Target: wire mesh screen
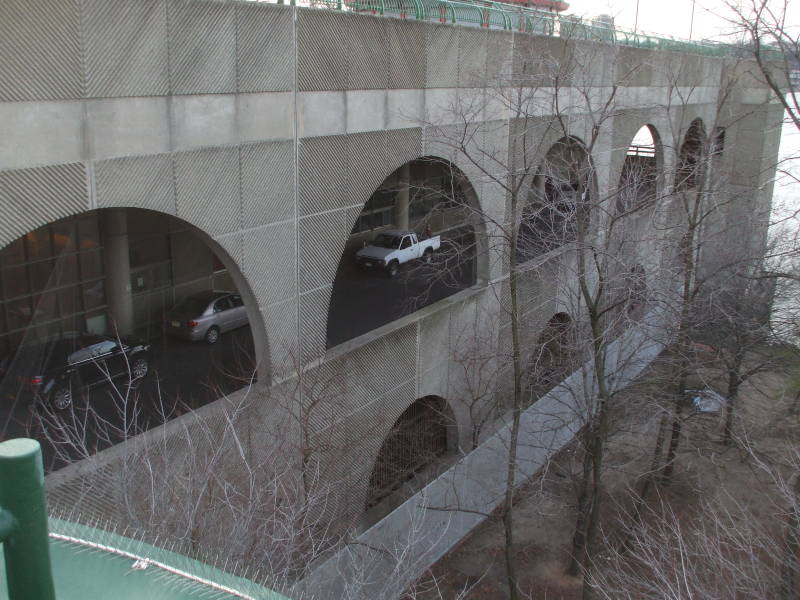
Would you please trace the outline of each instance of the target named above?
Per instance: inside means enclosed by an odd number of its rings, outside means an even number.
[[[417,401],[402,414],[393,427],[382,446],[370,479],[367,508],[375,506],[400,488],[417,474],[447,452],[447,420],[445,416],[446,402],[440,398],[433,396],[428,396]]]

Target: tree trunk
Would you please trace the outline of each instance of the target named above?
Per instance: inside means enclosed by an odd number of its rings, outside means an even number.
[[[729,372],[728,395],[726,405],[726,417],[723,436],[723,441],[726,445],[730,445],[733,440],[733,431],[735,410],[740,384],[738,373]]]
[[[507,466],[507,477],[502,517],[505,537],[505,553],[506,574],[510,600],[518,600],[519,596],[515,561],[513,554],[513,510],[515,481],[517,461],[517,448],[520,426],[522,407],[522,394],[521,383],[522,377],[521,354],[521,345],[519,331],[519,319],[517,279],[515,260],[518,233],[516,227],[512,227],[511,246],[508,256],[509,280],[509,286],[511,306],[510,312],[512,339],[512,356],[514,384],[511,434],[509,441],[509,452]],[[512,193],[511,204],[511,214],[516,216],[517,204],[516,195]]]
[[[785,553],[782,568],[782,600],[796,600],[800,595],[800,590],[798,586],[798,578],[800,578],[800,475],[796,475],[789,513],[789,522],[787,526]]]
[[[682,427],[682,409],[683,397],[678,397],[675,402],[673,419],[671,431],[670,442],[660,480],[663,485],[669,485],[673,474],[676,455],[679,444]]]
[[[585,453],[583,459],[583,466],[580,483],[580,488],[577,500],[577,515],[575,529],[572,542],[572,550],[570,559],[566,573],[571,576],[576,576],[580,574],[586,542],[586,530],[589,511],[587,507],[589,496],[589,484],[592,466],[589,445],[590,436],[587,429],[587,434],[584,441]]]

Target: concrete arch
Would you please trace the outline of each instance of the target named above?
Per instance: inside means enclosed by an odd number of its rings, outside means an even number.
[[[98,233],[104,241],[103,247],[118,245],[123,238],[127,245],[127,211],[138,211],[143,214],[168,216],[183,226],[212,252],[223,265],[244,302],[253,338],[258,377],[263,381],[269,380],[271,370],[267,331],[252,288],[249,281],[242,271],[239,264],[224,246],[200,228],[172,214],[153,209],[132,206],[126,207],[100,208],[69,214],[44,222],[17,238],[3,245],[1,250],[47,226],[55,225],[69,218],[83,219],[94,215],[98,222]],[[124,275],[119,285],[127,285],[130,290],[130,275],[126,281]],[[129,254],[126,246],[122,251],[126,260]],[[106,291],[107,296],[114,293]],[[106,265],[104,272],[108,270]]]
[[[362,205],[347,214],[348,238],[342,248],[327,307],[326,332],[326,346],[332,347],[386,324],[488,278],[488,243],[478,195],[469,178],[451,161],[436,155],[424,155],[404,163],[386,176]],[[434,256],[434,261],[423,274],[417,260],[402,267],[409,272],[404,286],[382,300],[389,288],[398,287],[395,281],[379,281],[383,274],[383,265],[375,263],[356,265],[354,254],[381,232],[388,230],[415,230],[421,237],[428,233],[442,236],[441,248]]]
[[[653,202],[653,208],[655,208],[655,200],[661,196],[664,191],[665,159],[664,146],[661,135],[657,127],[651,122],[644,122],[628,140],[624,158],[615,170],[617,194],[615,213],[620,214],[632,208],[627,200],[636,200],[632,198],[625,198],[620,195],[632,192],[638,196],[643,192],[647,193]],[[632,161],[646,163],[650,157],[650,149],[633,143],[644,129],[648,132],[652,141],[652,165],[637,166]],[[642,174],[645,178],[645,186],[652,189],[642,190],[638,184],[628,178]]]
[[[487,210],[483,203],[479,194],[466,172],[466,165],[459,165],[458,157],[447,158],[443,154],[431,153],[424,153],[414,158],[389,167],[390,169],[373,191],[379,189],[382,184],[394,174],[407,165],[417,161],[424,161],[437,162],[448,167],[452,170],[454,180],[461,185],[464,196],[464,204],[469,207],[472,213],[469,224],[476,230],[476,239],[478,264],[477,275],[477,281],[488,281],[488,258],[485,221],[483,217]],[[352,215],[351,224],[357,219],[359,215]]]
[[[525,262],[574,240],[577,235],[579,219],[586,226],[591,226],[592,206],[598,195],[597,175],[595,169],[595,163],[584,142],[577,136],[568,135],[562,137],[551,144],[540,161],[531,183],[527,200],[521,211],[518,226],[518,242],[515,250],[517,263]],[[577,198],[578,193],[584,194],[584,198]]]
[[[681,143],[678,153],[678,160],[676,165],[674,186],[677,191],[695,189],[696,181],[704,161],[704,156],[707,151],[708,137],[705,125],[701,117],[693,119],[681,138]]]
[[[424,472],[434,466],[437,460],[456,450],[458,443],[458,429],[454,413],[449,402],[437,394],[419,397],[401,412],[383,437],[379,439],[380,446],[367,464],[371,465],[364,503],[367,509],[372,508],[401,490],[404,484],[420,476],[431,475]]]
[[[576,322],[568,312],[562,310],[551,315],[537,335],[535,343],[531,345],[532,350],[527,358],[526,379],[531,402],[535,402],[538,398],[553,388],[578,366],[576,342]]]

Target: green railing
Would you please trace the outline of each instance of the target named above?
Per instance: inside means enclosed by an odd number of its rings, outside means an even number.
[[[476,27],[526,32],[532,34],[584,40],[656,50],[662,50],[718,56],[730,55],[742,50],[737,47],[722,43],[683,40],[671,37],[627,31],[588,21],[576,16],[564,15],[488,0],[283,0],[290,4],[378,15]]]

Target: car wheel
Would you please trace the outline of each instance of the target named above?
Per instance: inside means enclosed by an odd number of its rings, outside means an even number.
[[[399,270],[399,263],[396,261],[392,261],[387,265],[386,270],[387,276],[390,278],[394,278],[398,274]]]
[[[52,392],[50,397],[52,406],[57,410],[64,410],[72,404],[72,397],[71,388],[68,386],[59,386]]]
[[[432,263],[433,255],[433,251],[431,248],[428,248],[424,251],[423,256],[423,261],[428,264]]]
[[[140,379],[145,377],[148,373],[149,367],[147,360],[143,358],[138,358],[133,361],[131,368],[132,379]]]
[[[219,339],[220,332],[218,327],[214,326],[208,329],[205,335],[205,341],[209,344],[215,344]]]

